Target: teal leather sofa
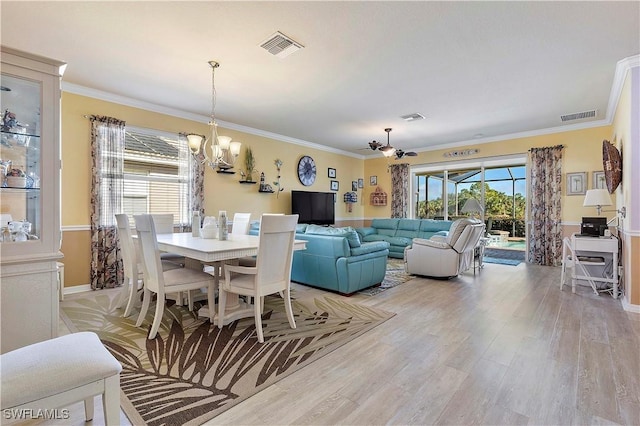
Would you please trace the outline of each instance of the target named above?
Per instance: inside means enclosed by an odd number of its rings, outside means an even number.
[[[420,219],[373,219],[370,227],[356,228],[362,242],[372,242],[383,241],[389,243],[389,257],[400,258],[404,258],[404,248],[412,245],[413,238],[429,239],[434,235],[441,235],[446,236],[453,222],[446,220]]]
[[[383,241],[361,242],[358,234],[352,227],[338,228],[299,224],[295,239],[307,241],[305,249],[294,252],[291,276],[291,281],[348,295],[365,288],[380,284],[384,279],[386,272],[387,257],[389,253],[389,243]]]

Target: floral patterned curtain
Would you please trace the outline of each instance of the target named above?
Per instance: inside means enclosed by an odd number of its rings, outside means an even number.
[[[408,214],[409,198],[409,164],[406,163],[390,165],[392,187],[391,208],[391,218],[406,218]]]
[[[190,210],[192,213],[195,209],[200,212],[202,218],[204,215],[204,185],[205,163],[205,158],[202,151],[199,152],[197,156],[193,156],[188,149],[186,151],[190,157],[189,166],[190,194]],[[191,231],[191,225],[188,229],[184,229],[184,232]]]
[[[537,148],[530,149],[531,176],[530,183],[530,198],[531,226],[529,234],[529,243],[528,262],[542,265],[555,266],[560,265],[562,260],[561,205],[562,189],[561,185],[562,167],[562,145],[553,147]]]
[[[92,289],[112,288],[123,283],[123,266],[118,254],[117,236],[114,215],[121,212],[124,172],[123,174],[125,135],[125,122],[111,117],[97,116],[90,116],[91,126],[91,153],[92,157],[91,206],[90,216],[91,228],[91,257],[90,280]]]

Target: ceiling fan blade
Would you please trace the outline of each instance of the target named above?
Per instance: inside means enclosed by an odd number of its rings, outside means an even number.
[[[404,155],[409,156],[416,156],[419,155],[415,152],[405,152]]]
[[[375,150],[381,147],[382,145],[382,144],[374,140],[374,141],[368,143],[370,149]]]

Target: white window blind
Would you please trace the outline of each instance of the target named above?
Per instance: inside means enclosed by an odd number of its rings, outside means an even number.
[[[177,135],[168,135],[161,132],[148,129],[127,128],[125,142],[124,165],[124,184],[122,208],[124,213],[128,214],[133,226],[133,215],[144,214],[173,214],[175,226],[190,223],[189,208],[189,177],[188,150],[185,142],[180,141]]]

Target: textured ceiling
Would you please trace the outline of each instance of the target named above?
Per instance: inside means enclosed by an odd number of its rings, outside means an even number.
[[[203,116],[210,113],[211,72],[207,60],[217,60],[221,65],[216,74],[218,119],[295,139],[364,155],[374,153],[363,148],[373,139],[386,143],[385,127],[392,127],[391,144],[405,150],[417,150],[563,126],[559,116],[597,108],[596,123],[605,119],[617,61],[640,53],[640,2],[206,2],[111,2],[1,1],[1,44],[68,62],[63,82]],[[282,60],[269,54],[258,45],[277,30],[306,46]],[[400,116],[418,112],[427,119],[406,123]]]

